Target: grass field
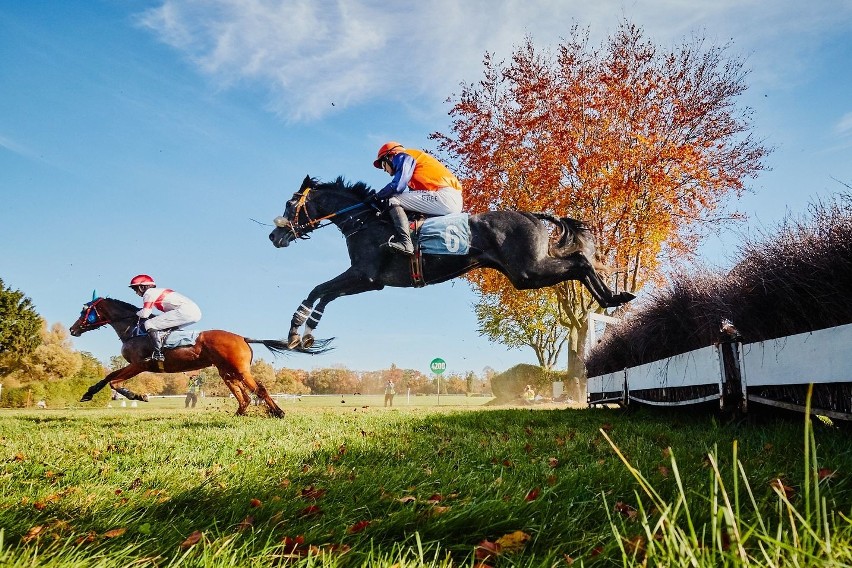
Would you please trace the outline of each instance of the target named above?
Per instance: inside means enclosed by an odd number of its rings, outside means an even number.
[[[614,565],[755,566],[851,566],[852,450],[847,431],[818,422],[806,429],[803,418],[725,422],[710,414],[481,407],[487,399],[441,396],[442,407],[429,406],[428,397],[397,397],[393,409],[381,408],[382,397],[304,397],[302,402],[283,402],[284,420],[268,419],[255,407],[247,418],[234,417],[234,401],[203,398],[195,410],[183,410],[183,399],[153,399],[147,406],[0,412],[0,521],[2,566],[361,566],[484,565],[495,566]]]

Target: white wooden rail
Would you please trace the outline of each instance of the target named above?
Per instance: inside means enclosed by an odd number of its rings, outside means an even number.
[[[723,398],[727,382],[738,381],[738,385],[727,385],[729,393],[735,389],[741,409],[745,410],[749,401],[802,411],[802,407],[749,393],[749,387],[760,387],[805,386],[811,384],[852,383],[852,324],[748,344],[725,344],[706,347],[664,359],[614,372],[589,378],[587,382],[587,399],[589,404],[617,403],[625,406],[632,401],[645,404],[675,406],[694,404]],[[636,394],[653,389],[678,389],[684,387],[703,387],[704,395],[674,402],[662,402],[648,399]],[[852,414],[830,410],[820,410],[820,414],[847,420],[852,419]],[[733,347],[734,355],[726,362],[722,349]]]

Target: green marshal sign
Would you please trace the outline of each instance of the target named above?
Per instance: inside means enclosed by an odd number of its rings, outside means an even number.
[[[430,366],[430,370],[435,374],[439,375],[443,373],[446,369],[446,362],[440,358],[436,358],[431,361]]]

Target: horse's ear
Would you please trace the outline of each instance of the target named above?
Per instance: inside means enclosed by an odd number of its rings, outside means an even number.
[[[313,182],[312,178],[308,175],[307,174],[301,185],[300,190],[303,190],[309,187],[311,187]]]

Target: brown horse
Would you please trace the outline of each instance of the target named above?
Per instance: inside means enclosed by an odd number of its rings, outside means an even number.
[[[147,396],[137,394],[119,385],[142,372],[179,372],[196,370],[215,366],[223,380],[238,402],[237,415],[244,415],[251,401],[251,392],[265,402],[268,414],[275,417],[283,417],[284,413],[269,394],[264,385],[255,380],[250,371],[253,353],[249,344],[254,343],[262,344],[276,354],[290,351],[285,341],[251,339],[223,330],[201,331],[194,345],[164,350],[165,360],[161,362],[149,359],[152,352],[152,342],[146,334],[139,334],[140,320],[136,314],[139,308],[119,300],[99,297],[84,305],[81,315],[70,328],[71,335],[77,337],[86,332],[108,324],[113,327],[122,343],[122,355],[130,364],[110,373],[103,379],[89,388],[80,402],[92,401],[93,396],[108,384],[115,390],[129,399],[148,402]],[[324,351],[324,345],[317,348],[298,350],[309,353],[319,353]]]

